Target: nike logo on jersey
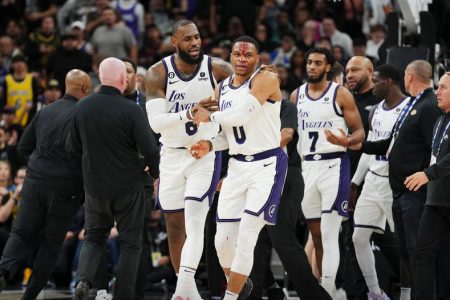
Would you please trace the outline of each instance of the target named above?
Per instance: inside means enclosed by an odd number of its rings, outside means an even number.
[[[265,167],[266,167],[273,164],[273,161],[272,163],[264,164],[262,165]]]
[[[338,163],[335,164],[327,167],[331,168],[330,169],[336,166],[337,164]]]
[[[180,80],[177,80],[173,81],[169,81],[169,84],[173,84],[179,81]]]

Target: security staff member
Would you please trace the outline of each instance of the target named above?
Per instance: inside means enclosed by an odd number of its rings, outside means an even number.
[[[407,263],[409,275],[412,275],[412,267],[414,263],[414,251],[416,247],[418,228],[426,197],[426,186],[414,191],[409,191],[404,184],[406,177],[429,166],[431,154],[431,146],[434,124],[441,114],[437,106],[437,99],[429,85],[432,74],[432,67],[426,60],[417,60],[410,63],[405,70],[404,82],[406,90],[412,97],[403,109],[388,139],[374,142],[367,141],[350,147],[355,150],[361,149],[366,154],[388,155],[389,163],[389,180],[394,199],[392,207],[396,241],[400,251],[400,256]]]
[[[35,299],[48,280],[57,261],[62,243],[74,217],[79,208],[83,194],[80,173],[73,167],[65,152],[65,143],[75,111],[77,101],[90,93],[91,89],[91,83],[88,75],[84,71],[73,69],[66,75],[66,94],[59,100],[39,111],[24,132],[19,143],[19,149],[25,156],[29,156],[27,175],[23,186],[19,214],[14,224],[0,263],[0,290],[4,288],[8,279],[14,276],[20,264],[26,259],[30,249],[34,249],[33,245],[42,236],[32,275],[22,299]]]
[[[137,66],[129,57],[124,57],[120,59],[125,63],[127,75],[127,85],[123,93],[124,97],[132,101],[137,105],[141,107],[147,117],[146,108],[146,99],[145,95],[136,89],[136,83],[137,79],[136,74],[137,70]],[[145,225],[143,229],[143,245],[136,283],[136,300],[144,299],[145,295],[145,289],[148,282],[146,274],[147,274],[149,264],[151,264],[149,251],[150,246],[147,231],[147,226]],[[151,209],[155,206],[153,202],[153,183],[154,181],[151,175],[147,173],[144,185],[145,197],[145,214],[144,221],[147,225]],[[153,130],[149,130],[149,135],[154,135]]]
[[[449,137],[450,131],[450,72],[446,72],[441,78],[436,93],[439,108],[446,113],[438,119],[434,128],[432,143],[432,153],[430,165],[424,171],[418,172],[406,178],[405,184],[408,189],[416,191],[422,186],[428,183],[427,192],[427,197],[423,214],[420,222],[417,241],[414,275],[414,283],[416,300],[431,300],[436,299],[435,288],[435,279],[436,257],[443,240],[448,237],[448,233],[450,230],[450,202],[449,198],[450,190],[450,141]]]
[[[135,287],[137,272],[141,251],[142,234],[144,219],[144,196],[145,166],[149,168],[150,174],[156,179],[159,174],[158,163],[159,155],[154,137],[148,134],[150,127],[141,108],[121,96],[127,84],[125,64],[118,59],[110,57],[102,61],[99,67],[99,77],[102,84],[99,92],[88,97],[78,105],[69,140],[66,147],[74,157],[82,157],[82,164],[85,192],[85,242],[81,251],[77,273],[78,283],[75,292],[75,299],[88,299],[89,288],[101,261],[103,251],[108,235],[116,219],[120,240],[120,256],[116,271],[115,297],[123,300],[135,298]],[[145,159],[144,167],[140,158],[141,154]]]

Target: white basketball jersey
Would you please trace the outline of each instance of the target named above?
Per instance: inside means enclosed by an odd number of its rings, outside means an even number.
[[[370,139],[372,141],[384,140],[389,138],[393,127],[401,112],[403,108],[409,101],[409,97],[405,97],[396,107],[390,109],[386,109],[385,100],[381,101],[376,107],[371,121],[372,135]],[[369,166],[369,170],[377,175],[384,176],[388,176],[388,160],[385,155],[371,155]]]
[[[281,130],[280,110],[281,102],[268,99],[261,108],[245,125],[237,127],[222,126],[222,130],[224,130],[228,141],[230,155],[240,154],[247,155],[253,155],[261,152],[279,147],[281,138],[280,130]],[[220,110],[224,111],[236,106],[241,99],[250,92],[250,86],[252,78],[258,73],[257,69],[245,83],[238,87],[231,85],[232,77],[229,77],[222,82],[220,86],[219,103]]]
[[[336,96],[339,85],[330,81],[328,86],[320,97],[316,99],[311,98],[308,93],[308,83],[302,85],[298,88],[297,93],[298,125],[299,141],[297,147],[299,154],[303,157],[312,154],[321,154],[346,151],[345,147],[335,145],[328,142],[325,137],[324,130],[329,129],[337,133],[340,127],[347,133],[348,129],[343,116],[342,111],[336,101]]]
[[[214,90],[216,82],[212,72],[211,58],[205,55],[202,61],[192,75],[188,78],[183,78],[180,74],[175,65],[174,56],[172,55],[162,59],[166,72],[166,113],[174,113],[191,108],[201,100],[210,96],[214,97]],[[219,127],[215,124],[211,123],[202,125],[198,127],[191,121],[178,125],[164,131],[161,135],[160,141],[163,145],[174,148],[183,147],[187,147],[202,139],[210,139],[217,135]]]

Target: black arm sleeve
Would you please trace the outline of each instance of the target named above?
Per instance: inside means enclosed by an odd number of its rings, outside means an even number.
[[[134,106],[137,108],[133,110],[134,115],[133,119],[134,123],[133,130],[133,136],[141,153],[144,157],[145,163],[151,169],[149,171],[153,178],[159,178],[159,153],[157,145],[156,140],[148,122],[145,115],[140,107]]]
[[[361,151],[364,153],[374,155],[386,155],[387,152],[390,144],[393,137],[391,132],[391,136],[388,139],[376,141],[363,141]]]
[[[38,121],[39,113],[37,113],[30,123],[25,129],[25,130],[22,135],[18,146],[18,150],[20,154],[26,158],[27,158],[31,155],[34,150],[36,146],[36,124]]]

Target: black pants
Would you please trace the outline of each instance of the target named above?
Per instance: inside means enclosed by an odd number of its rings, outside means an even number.
[[[422,218],[420,222],[417,241],[415,263],[415,267],[413,275],[416,299],[417,300],[431,300],[436,299],[435,286],[436,282],[435,278],[436,266],[436,258],[442,241],[447,238],[450,230],[450,208],[446,207],[436,207],[426,206],[423,213]]]
[[[215,237],[217,226],[216,219],[218,200],[220,193],[217,192],[214,197],[214,199],[207,216],[205,224],[205,254],[206,269],[208,278],[207,282],[211,297],[221,297],[222,293],[225,289],[226,285],[226,279],[218,258],[215,246]]]
[[[8,272],[10,278],[14,276],[21,263],[26,259],[30,249],[34,249],[33,245],[39,242],[39,238],[42,238],[36,258],[34,262],[33,271],[26,290],[22,299],[35,299],[47,282],[57,262],[60,250],[66,234],[80,205],[80,197],[68,192],[50,189],[42,186],[25,181],[22,191],[22,197],[20,201],[20,209],[16,220],[13,225],[10,237],[6,245],[0,264],[0,269]]]
[[[151,263],[151,254],[149,250],[150,249],[147,230],[147,224],[152,208],[154,207],[152,195],[153,193],[153,186],[144,186],[145,200],[145,204],[144,212],[145,210],[144,220],[144,224],[142,232],[142,248],[136,281],[135,298],[137,300],[141,300],[145,298],[145,292],[147,284],[147,275],[150,271],[149,266]]]
[[[426,197],[426,193],[420,192],[410,192],[408,191],[403,193],[398,197],[394,197],[392,209],[393,211],[393,219],[395,226],[395,237],[399,248],[400,254],[406,262],[409,269],[412,273],[412,267],[414,264],[415,249],[416,247],[419,224],[422,214]]]
[[[86,193],[85,206],[85,242],[81,250],[79,263],[77,273],[78,280],[85,280],[91,283],[95,281],[95,271],[99,269],[106,244],[110,231],[116,221],[119,234],[120,252],[120,257],[116,267],[116,281],[114,294],[116,299],[126,300],[127,299],[134,300],[137,273],[142,247],[142,234],[145,210],[145,203],[144,190],[142,189],[128,195],[120,197],[110,197],[100,198],[94,197]]]
[[[300,167],[289,167],[283,192],[281,199],[276,225],[272,226],[266,226],[267,230],[262,230],[259,237],[255,250],[254,264],[250,277],[253,281],[254,285],[254,293],[252,297],[260,298],[264,281],[267,260],[267,256],[271,254],[272,244],[277,252],[288,275],[291,282],[299,297],[303,300],[309,300],[331,299],[327,292],[320,286],[316,278],[314,277],[306,255],[296,236],[296,225],[301,212],[301,201],[303,197],[304,189],[304,184]],[[260,237],[266,233],[270,239]]]

